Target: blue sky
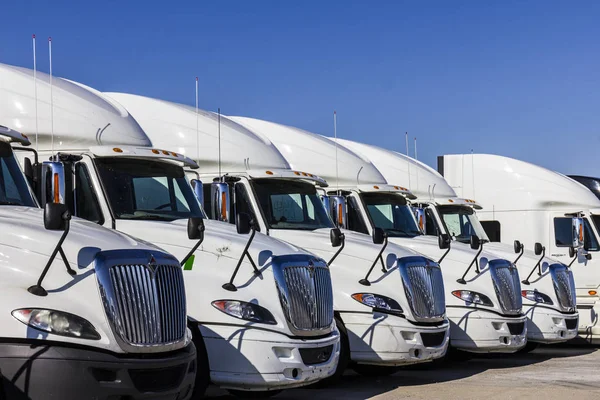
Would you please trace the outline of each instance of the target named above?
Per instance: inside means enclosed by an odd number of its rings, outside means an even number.
[[[100,90],[129,92],[190,104],[194,103],[194,78],[200,76],[200,107],[211,110],[221,109],[225,114],[251,116],[287,124],[328,135],[333,135],[332,112],[338,110],[338,136],[404,151],[404,131],[408,131],[411,138],[418,137],[418,158],[434,166],[436,155],[474,151],[512,156],[567,173],[600,175],[599,154],[600,146],[600,2],[594,1],[261,1],[93,1],[56,1],[3,2],[0,29],[0,62],[31,67],[31,33],[38,34],[38,69],[48,71],[46,37],[53,36],[54,73],[92,86]]]

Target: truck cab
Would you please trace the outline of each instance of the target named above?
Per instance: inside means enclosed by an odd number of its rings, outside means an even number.
[[[53,127],[45,117],[39,120],[35,153],[19,150],[19,157],[40,201],[44,203],[56,198],[65,203],[72,214],[87,220],[89,226],[101,226],[136,237],[159,246],[175,255],[187,294],[187,323],[198,352],[195,397],[201,396],[209,381],[236,394],[270,395],[284,389],[310,384],[333,374],[339,355],[339,335],[334,323],[330,273],[324,260],[300,248],[274,239],[255,231],[246,217],[240,215],[235,226],[207,219],[185,175],[184,167],[198,168],[194,161],[175,151],[154,147],[141,128],[122,106],[88,86],[54,77],[55,92],[60,94],[54,101]],[[1,71],[4,82],[14,82],[0,96],[10,95],[12,107],[3,110],[9,121],[17,121],[30,136],[36,135],[35,121],[22,116],[32,115],[34,105],[28,96],[33,90],[30,72],[8,67]],[[169,310],[176,310],[182,300],[174,295],[174,281],[167,281],[162,289],[170,300]],[[47,190],[47,182],[54,182],[54,171],[64,171],[64,191]],[[38,73],[37,91],[40,98],[48,98],[47,76]]]
[[[600,209],[600,200],[583,185],[563,175],[539,166],[502,156],[483,154],[447,155],[438,157],[438,169],[459,196],[477,196],[483,208],[477,212],[483,226],[492,241],[510,244],[517,238],[526,248],[532,248],[539,242],[548,256],[569,267],[574,276],[579,323],[578,329],[579,337],[593,343],[597,342],[600,328],[597,324],[597,316],[600,309],[598,293],[600,282],[599,270],[595,267],[598,262],[597,257],[600,252],[598,230],[595,224],[594,211]],[[581,220],[580,228],[583,239],[583,246],[573,246],[575,220]]]
[[[0,126],[0,268],[3,277],[1,285],[3,311],[1,315],[0,366],[3,379],[0,397],[8,399],[95,399],[108,400],[117,398],[154,399],[191,398],[196,372],[196,351],[186,326],[186,301],[181,268],[176,258],[157,247],[124,234],[107,229],[72,216],[63,204],[48,202],[41,210],[14,154],[17,149],[30,149],[31,142],[26,135],[5,126]],[[55,170],[50,182],[50,190],[58,195],[63,192],[64,174]],[[160,289],[170,284],[170,296]],[[0,120],[6,110],[0,107]]]
[[[377,230],[383,229],[390,243],[413,249],[440,264],[443,274],[447,312],[450,322],[450,345],[460,350],[472,352],[514,352],[526,346],[526,319],[522,312],[521,289],[519,275],[512,262],[487,251],[477,236],[469,237],[469,244],[453,242],[448,249],[448,236],[442,235],[437,238],[423,235],[417,224],[409,203],[415,196],[404,186],[388,183],[379,170],[366,158],[326,138],[296,128],[250,118],[232,117],[236,121],[272,142],[294,168],[309,169],[331,182],[331,186],[321,192],[330,196],[333,220],[340,226],[350,230],[372,235]]]
[[[312,173],[291,168],[278,151],[265,140],[226,117],[180,105],[134,95],[110,93],[111,97],[126,107],[140,124],[156,146],[177,140],[187,155],[198,160],[200,166],[198,177],[203,181],[205,210],[211,218],[231,223],[242,213],[251,214],[259,232],[288,242],[317,254],[328,262],[332,276],[336,323],[341,331],[342,349],[337,377],[351,360],[354,369],[365,374],[389,373],[396,366],[429,361],[444,356],[448,342],[448,329],[440,268],[435,261],[386,241],[382,235],[369,235],[336,229],[323,205],[319,192],[329,183]],[[201,143],[207,149],[197,153],[197,143]]]

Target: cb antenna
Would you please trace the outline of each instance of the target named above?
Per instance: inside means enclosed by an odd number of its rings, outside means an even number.
[[[34,89],[35,111],[35,133],[36,151],[38,151],[38,134],[39,130],[38,125],[38,108],[37,85],[37,72],[36,49],[36,35],[34,34],[32,35],[33,49],[33,71]]]
[[[417,139],[418,138],[414,137],[414,158],[417,162]],[[420,189],[419,188],[419,169],[417,166],[416,171],[416,190]]]
[[[338,193],[339,191],[339,182],[338,161],[338,151],[337,130],[337,113],[338,112],[334,111],[334,129],[335,149],[335,160],[336,178],[336,182]]]
[[[198,77],[196,77],[195,80],[195,100],[196,122],[196,128],[197,150],[197,155],[198,165],[200,162],[200,144],[199,131],[198,110]]]
[[[218,173],[220,178],[221,176],[221,128],[220,124],[221,118],[220,108],[218,108]]]
[[[406,151],[407,161],[407,165],[408,183],[409,189],[411,189],[411,185],[410,166],[409,153],[408,136],[408,132],[405,132]]]
[[[51,111],[50,109],[51,130],[51,151],[54,156],[54,138],[53,115],[53,84],[52,61],[52,41],[51,37],[48,38],[49,54],[49,62],[50,66],[49,70],[50,74],[50,105]]]

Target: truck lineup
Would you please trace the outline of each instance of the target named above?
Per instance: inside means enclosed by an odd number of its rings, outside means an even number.
[[[595,270],[600,228],[599,179],[564,175],[514,159],[486,154],[440,155],[436,170],[414,159],[383,148],[311,133],[297,128],[251,118],[226,116],[171,102],[126,93],[103,93],[83,84],[0,63],[0,225],[5,225],[0,243],[4,311],[0,347],[1,398],[16,399],[184,399],[201,398],[210,382],[240,397],[270,397],[286,389],[335,381],[349,368],[368,377],[394,373],[399,367],[471,353],[516,353],[576,338],[600,344],[600,274]]]

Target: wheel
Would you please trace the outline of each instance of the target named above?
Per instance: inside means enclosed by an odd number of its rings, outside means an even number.
[[[369,377],[375,377],[388,376],[393,374],[399,371],[401,367],[391,366],[381,366],[365,364],[354,364],[352,367],[353,370],[361,375]]]
[[[535,342],[527,341],[526,345],[521,349],[518,351],[517,352],[517,353],[522,354],[526,354],[531,352],[539,347],[539,343]]]
[[[197,400],[202,398],[210,383],[210,369],[207,350],[198,326],[197,323],[190,321],[188,325],[192,332],[192,340],[196,348],[197,357],[195,384],[191,399]]]
[[[280,393],[282,390],[264,391],[252,391],[232,390],[228,389],[227,391],[231,394],[237,397],[251,399],[260,399],[272,397]]]
[[[340,317],[335,315],[335,320],[340,336],[340,351],[338,363],[335,372],[331,376],[315,383],[315,384],[309,386],[316,389],[328,386],[339,381],[350,363],[350,350],[347,330]]]

